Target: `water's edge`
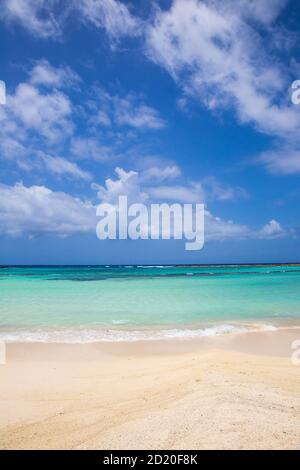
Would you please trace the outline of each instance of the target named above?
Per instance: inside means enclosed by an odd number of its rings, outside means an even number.
[[[107,342],[127,342],[150,341],[173,340],[182,340],[213,337],[227,335],[237,335],[258,332],[272,332],[282,330],[300,329],[300,325],[276,325],[263,323],[243,324],[236,324],[226,323],[217,325],[200,328],[180,328],[154,329],[146,328],[137,330],[129,329],[76,328],[49,328],[21,329],[6,331],[0,329],[0,340],[9,343],[53,343],[76,344],[85,344]]]

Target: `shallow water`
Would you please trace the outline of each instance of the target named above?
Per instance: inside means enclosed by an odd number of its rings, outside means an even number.
[[[140,266],[30,267],[1,267],[0,272],[0,338],[13,341],[17,340],[64,341],[75,342],[150,339],[177,337],[204,336],[244,331],[252,327],[271,328],[280,325],[300,325],[300,266],[235,266],[201,266],[196,267],[160,266]]]

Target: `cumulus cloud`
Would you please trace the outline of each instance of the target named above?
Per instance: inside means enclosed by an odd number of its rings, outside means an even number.
[[[288,49],[293,42],[292,33],[285,31],[276,23],[289,0],[173,0],[168,7],[160,8],[155,6],[147,19],[141,20],[127,3],[116,0],[88,0],[64,2],[57,0],[3,0],[0,16],[7,24],[20,24],[35,36],[57,39],[61,37],[66,22],[70,20],[79,22],[87,27],[93,26],[105,30],[109,38],[114,41],[126,35],[138,37],[148,58],[165,69],[183,90],[183,96],[178,102],[185,109],[189,100],[198,101],[210,111],[232,109],[241,123],[253,125],[259,131],[282,139],[282,154],[286,151],[287,142],[293,142],[284,173],[298,173],[298,161],[295,156],[300,147],[298,134],[300,115],[295,107],[291,106],[288,93],[293,74],[298,67],[296,62],[292,57],[289,64],[285,63],[279,49]],[[118,126],[127,126],[137,129],[160,129],[167,125],[155,109],[144,103],[138,103],[129,97],[116,97],[110,101],[111,113],[101,108],[93,118],[94,123],[109,127]],[[71,79],[70,74],[53,72],[47,63],[40,63],[36,68],[32,77],[32,84],[48,83],[54,86]],[[266,159],[266,168],[272,171],[277,167],[277,162],[269,164]]]
[[[213,216],[209,211],[206,211],[205,218],[206,241],[213,241],[240,240],[250,239],[269,240],[293,236],[293,231],[284,229],[278,221],[272,220],[260,229],[254,229],[246,225],[234,223],[232,220],[225,220],[221,218]]]
[[[94,188],[98,188],[98,196],[106,202],[114,204],[117,202],[119,195],[126,195],[135,202],[139,202],[147,200],[151,201],[190,203],[207,203],[208,201],[215,200],[223,201],[245,197],[245,191],[240,188],[232,188],[228,186],[224,186],[214,178],[205,178],[199,181],[185,181],[182,177],[180,183],[176,181],[182,174],[180,169],[177,165],[168,166],[150,167],[145,170],[139,171],[126,171],[118,166],[115,170],[117,179],[108,178],[105,182],[105,186],[94,185]]]
[[[212,176],[203,178],[199,181],[184,181],[184,184],[175,184],[175,181],[179,179],[182,175],[180,168],[176,165],[168,165],[164,167],[150,167],[140,173],[140,178],[144,185],[147,189],[152,198],[157,199],[173,200],[183,202],[196,202],[203,201],[208,202],[217,200],[221,201],[238,200],[248,198],[249,196],[246,190],[240,187],[236,187],[225,185]]]
[[[14,160],[23,171],[43,171],[61,177],[69,177],[88,181],[92,180],[90,173],[81,169],[77,164],[57,155],[53,156],[52,151],[68,140],[73,134],[74,129],[73,114],[73,106],[71,101],[65,93],[59,90],[59,88],[71,86],[80,79],[68,68],[63,67],[57,68],[52,67],[47,61],[42,60],[37,62],[29,73],[29,78],[27,82],[23,82],[18,85],[14,93],[7,95],[7,105],[0,108],[0,158]]]
[[[73,134],[74,126],[72,117],[73,111],[73,106],[71,101],[67,94],[59,89],[65,85],[70,84],[73,80],[77,80],[77,76],[68,68],[63,67],[56,69],[50,65],[47,61],[43,60],[35,63],[34,67],[29,72],[28,80],[22,82],[17,85],[15,91],[7,94],[6,105],[0,108],[0,132],[1,142],[10,142],[9,145],[2,145],[2,151],[7,153],[10,149],[13,151],[18,147],[31,147],[33,143],[41,145],[41,139],[46,146],[57,144]]]
[[[80,81],[80,77],[71,69],[65,66],[55,67],[43,59],[34,63],[32,69],[28,71],[28,79],[17,85],[15,91],[8,94],[6,106],[0,107],[0,157],[16,162],[19,168],[28,171],[38,171],[43,170],[60,177],[66,176],[89,181],[91,177],[90,173],[80,168],[77,163],[68,159],[93,160],[99,162],[118,160],[120,151],[124,154],[122,146],[126,139],[126,146],[136,137],[129,134],[132,128],[137,133],[146,130],[159,130],[165,126],[165,122],[154,108],[146,105],[141,97],[132,93],[121,97],[117,94],[112,94],[98,87],[91,100],[87,89],[82,105],[76,107],[72,100],[72,90]],[[78,113],[86,119],[84,124],[80,123],[80,133],[78,133]]]
[[[218,241],[235,240],[239,240],[251,238],[257,238],[256,235],[248,226],[236,223],[230,220],[226,220],[215,216],[210,212],[206,209],[205,216],[205,241]]]
[[[80,81],[80,77],[68,66],[53,67],[47,60],[43,59],[37,61],[34,66],[30,72],[30,83],[34,85],[42,85],[46,87],[54,87],[56,88],[69,87],[76,83]]]
[[[97,190],[98,198],[103,202],[115,205],[118,203],[119,196],[127,196],[129,203],[138,203],[146,201],[148,197],[147,194],[141,191],[141,186],[138,172],[134,171],[129,171],[127,172],[121,168],[117,167],[115,170],[117,177],[116,181],[110,178],[105,180],[105,185],[103,186],[95,184],[92,185],[93,189]]]
[[[59,236],[66,236],[85,233],[94,233],[97,224],[96,211],[96,205],[89,201],[85,201],[63,192],[56,192],[44,186],[37,186],[25,187],[22,182],[12,186],[0,185],[0,233],[12,237],[24,235],[32,237],[48,234]],[[255,239],[271,239],[293,235],[291,231],[284,229],[278,221],[272,220],[263,227],[257,230],[245,225],[217,217],[206,209],[205,214],[205,238],[206,242],[213,241]],[[116,168],[116,179],[107,178],[104,185],[93,184],[92,188],[97,192],[98,203],[108,203],[112,205],[117,205],[119,196],[127,195],[129,203],[143,203],[147,205],[155,201],[149,188],[142,185],[139,177],[139,173],[135,171],[126,171],[120,168]],[[168,195],[174,197],[167,202],[200,202],[187,195],[188,188],[181,192],[181,197],[178,196],[179,187],[172,195],[169,187]]]
[[[65,236],[90,232],[95,229],[96,220],[95,215],[95,209],[90,202],[81,200],[63,192],[55,192],[44,186],[36,186],[26,187],[21,182],[13,186],[0,185],[0,234],[7,235],[13,237],[24,235],[31,237],[43,235],[48,235]]]
[[[47,93],[43,93],[37,88],[27,83],[21,83],[17,88],[15,94],[7,96],[7,117],[13,119],[26,130],[31,130],[35,131],[51,142],[56,142],[64,138],[66,134],[72,134],[72,123],[70,119],[71,113],[71,103],[68,97],[63,93],[54,91]]]
[[[23,82],[18,85],[14,93],[8,94],[6,107],[0,107],[0,158],[4,158],[16,161],[20,168],[34,170],[37,166],[33,163],[42,149],[48,148],[58,145],[73,134],[72,108],[72,104],[67,95],[59,91],[54,90],[48,91],[42,91],[39,87],[28,82]]]
[[[273,219],[262,228],[258,233],[259,238],[280,238],[284,236],[286,236],[286,232],[283,228],[279,222]]]
[[[149,205],[152,203],[196,203],[200,204],[204,202],[204,195],[201,183],[190,183],[185,186],[172,185],[168,186],[150,186],[145,182],[137,171],[126,171],[121,168],[115,168],[117,179],[107,179],[104,186],[93,184],[93,189],[97,191],[97,195],[100,202],[108,203],[114,206],[118,206],[118,200],[120,196],[127,196],[129,203],[142,203]],[[292,236],[292,231],[287,230],[282,227],[279,222],[272,220],[259,230],[230,220],[226,220],[213,215],[210,211],[205,210],[205,241],[212,241],[236,240],[251,239],[271,239]]]

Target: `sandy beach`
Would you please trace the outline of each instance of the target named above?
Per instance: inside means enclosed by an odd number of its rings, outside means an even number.
[[[284,330],[276,332],[255,333],[190,341],[173,341],[126,343],[104,343],[79,345],[51,344],[8,344],[7,349],[7,364],[0,367],[0,448],[5,449],[254,449],[300,449],[300,368],[291,364],[291,342],[300,337],[300,330]]]
[[[83,454],[86,462],[94,454],[100,465],[199,464],[201,460],[183,458],[184,451],[219,450],[300,450],[300,22],[300,0],[0,0],[0,161],[0,450],[100,450]],[[182,458],[155,459],[168,451],[178,451]],[[136,450],[146,450],[150,457],[132,459]]]

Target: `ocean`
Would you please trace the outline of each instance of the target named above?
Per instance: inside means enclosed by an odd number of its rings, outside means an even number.
[[[211,266],[98,266],[0,267],[0,339],[9,342],[17,341],[28,342],[32,341],[78,343],[105,341],[130,341],[181,338],[191,338],[224,334],[238,334],[247,331],[300,326],[300,266],[286,265],[215,265]]]

